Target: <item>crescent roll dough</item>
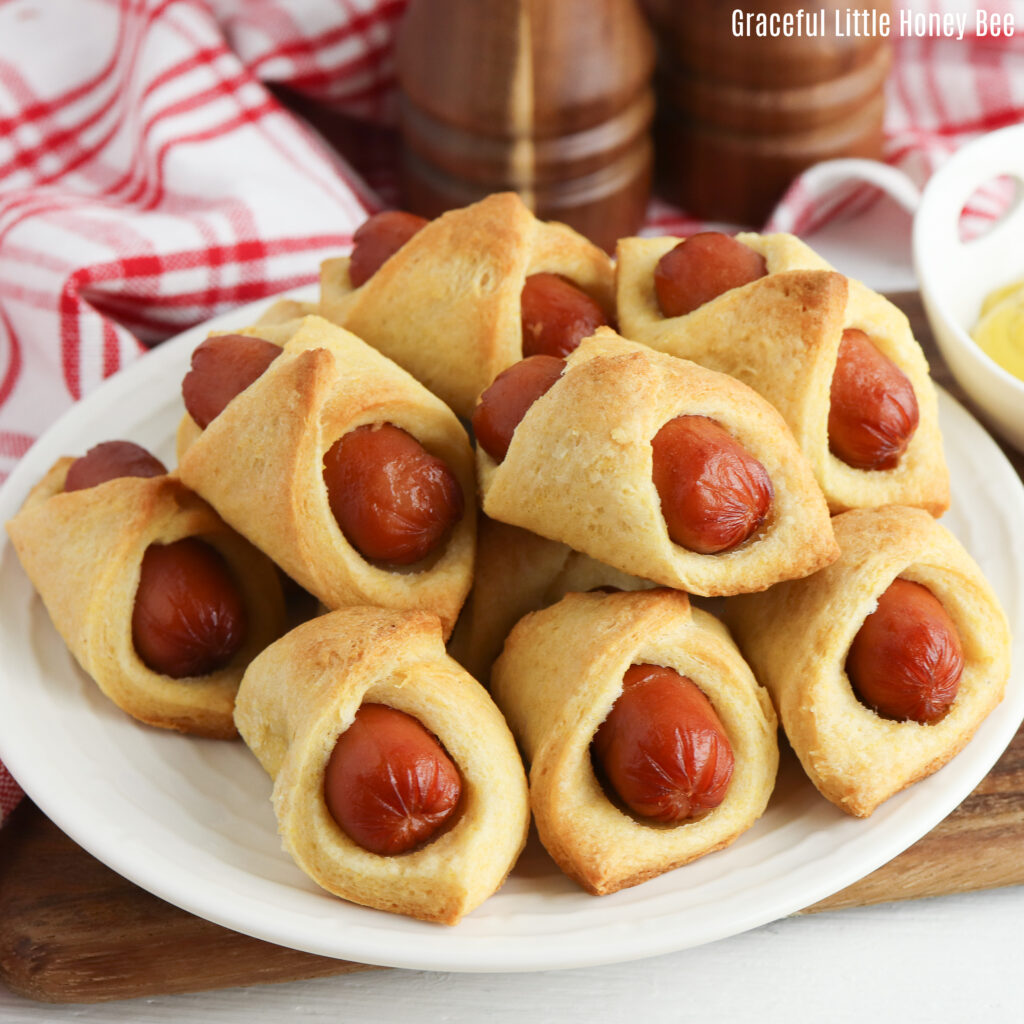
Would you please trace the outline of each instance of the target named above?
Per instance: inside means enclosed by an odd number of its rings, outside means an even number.
[[[660,311],[654,287],[654,271],[660,258],[680,242],[680,238],[622,239],[618,246],[617,292],[619,329],[625,337],[736,377],[763,395],[782,413],[812,467],[833,514],[850,508],[897,504],[921,507],[938,516],[949,507],[949,483],[938,425],[937,400],[926,361],[904,314],[885,298],[855,280],[844,278],[802,241],[790,235],[739,234],[736,238],[764,257],[769,275],[718,296],[685,316],[666,318]],[[904,372],[914,388],[920,413],[919,424],[896,468],[886,470],[857,470],[829,451],[828,424],[831,384],[843,329],[859,328]]]
[[[469,506],[475,490],[472,455],[468,437],[452,411],[404,371],[350,333],[314,315],[273,326],[261,325],[238,332],[282,344],[284,351],[257,380],[236,397],[202,432],[187,416],[178,434],[181,478],[209,501],[231,524],[330,609],[362,603],[402,609],[422,608],[439,615],[449,633],[470,586],[475,542],[475,519],[471,512],[464,515],[441,552],[413,566],[393,569],[369,562],[349,544],[332,513],[323,476],[323,456],[338,438],[361,425],[390,423],[412,434],[428,451],[444,460],[455,474]]]
[[[505,639],[517,621],[527,613],[552,604],[569,592],[585,592],[607,586],[625,590],[647,589],[654,585],[604,564],[565,545],[481,515],[478,525],[478,538],[473,587],[451,638],[449,653],[477,679],[486,684],[494,661],[500,653]]]
[[[505,458],[499,465],[478,446],[477,455],[483,510],[489,516],[562,542],[624,572],[699,595],[716,596],[763,589],[780,580],[806,575],[833,561],[837,554],[825,502],[807,463],[781,417],[764,399],[735,379],[625,340],[603,327],[570,355],[563,376],[530,407],[514,433]],[[670,539],[652,476],[652,439],[666,422],[682,414],[706,416],[718,422],[764,466],[774,486],[774,499],[765,523],[754,536],[731,551],[710,555],[685,550]]]
[[[530,765],[530,798],[540,839],[561,869],[591,892],[601,895],[631,886],[728,845],[753,824],[764,811],[775,782],[778,760],[775,715],[766,691],[759,686],[722,625],[710,615],[691,607],[686,595],[662,589],[629,593],[569,594],[557,604],[526,616],[513,630],[493,670],[492,689]],[[711,702],[728,736],[736,761],[724,802],[700,818],[671,827],[643,823],[617,807],[604,792],[593,770],[589,748],[595,733],[621,693],[624,674],[633,663],[667,666],[692,680]]]
[[[23,567],[39,593],[56,628],[78,662],[108,698],[133,717],[148,724],[204,736],[228,738],[236,735],[232,717],[236,690],[246,664],[285,629],[285,609],[277,570],[265,557],[228,527],[205,502],[185,487],[173,474],[148,478],[124,477],[65,494],[62,487],[73,458],[60,458],[6,526]],[[177,679],[155,672],[139,659],[132,642],[132,617],[143,557],[149,545],[171,543],[186,537],[198,537],[220,552],[238,582],[247,614],[248,628],[245,643],[228,666],[205,676]]]
[[[985,717],[1001,701],[1009,673],[1010,637],[1005,616],[978,567],[953,536],[922,510],[893,506],[870,510],[852,510],[833,520],[842,555],[836,563],[809,579],[782,584],[765,593],[727,600],[725,615],[757,677],[770,690],[787,735],[807,774],[822,794],[846,812],[864,818],[889,797],[944,765],[967,743]],[[947,715],[934,725],[884,719],[859,701],[843,668],[850,645],[880,596],[897,577],[923,584],[941,603],[958,630],[965,661],[958,694]]]
[[[524,771],[508,727],[484,689],[445,654],[439,620],[427,613],[365,608],[345,608],[310,621],[294,629],[255,660],[242,681],[235,715],[239,732],[274,781],[272,801],[284,847],[316,884],[354,903],[451,925],[497,890],[513,866],[525,842],[530,817]],[[454,825],[424,846],[401,855],[384,856],[369,852],[350,839],[330,815],[324,796],[324,772],[339,735],[351,724],[362,703],[381,703],[413,716],[436,736],[459,770],[463,791]]]
[[[559,274],[591,296],[610,318],[614,309],[613,267],[607,254],[566,225],[538,221],[515,193],[497,193],[463,209],[450,211],[423,227],[364,284],[353,290],[348,275],[348,257],[329,260],[322,265],[320,314],[348,328],[413,374],[461,416],[469,418],[476,398],[499,373],[522,358],[521,293],[527,275],[544,272]]]
[[[319,313],[318,303],[301,301],[286,298],[275,301],[265,310],[253,326],[277,326],[291,323],[308,315],[315,315]]]

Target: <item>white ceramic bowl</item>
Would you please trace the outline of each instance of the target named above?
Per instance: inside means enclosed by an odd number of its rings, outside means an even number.
[[[995,288],[1024,278],[1024,123],[983,136],[959,149],[929,180],[914,220],[913,253],[923,301],[936,341],[955,378],[995,429],[1018,449],[1024,450],[1024,382],[998,365],[974,342],[969,333],[977,321],[983,298]],[[962,242],[959,233],[960,212],[977,188],[999,176],[1009,176],[1017,183],[1014,205],[994,227],[980,238]]]

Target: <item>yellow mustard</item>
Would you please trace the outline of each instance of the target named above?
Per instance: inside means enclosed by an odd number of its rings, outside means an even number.
[[[1001,287],[990,293],[983,302],[979,320],[971,335],[982,350],[1007,371],[1024,380],[1024,279]]]

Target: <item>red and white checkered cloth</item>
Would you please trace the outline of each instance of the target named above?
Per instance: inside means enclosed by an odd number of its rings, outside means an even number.
[[[0,481],[47,426],[91,388],[165,337],[234,306],[315,280],[320,259],[344,249],[367,211],[394,200],[394,175],[374,126],[391,125],[396,107],[392,41],[407,0],[0,0]],[[896,0],[917,13],[968,12],[973,31],[975,9],[1015,15],[1019,34],[1009,39],[898,38],[887,115],[887,157],[920,183],[958,144],[973,135],[1024,119],[1024,0]],[[863,210],[877,195],[857,181],[836,185],[813,171],[797,181],[771,219],[771,227],[805,233]],[[343,161],[275,99],[279,86],[364,121]],[[655,199],[648,211],[651,226],[668,233],[691,233],[696,222]],[[20,790],[0,764],[0,822],[20,798]],[[975,215],[989,218],[999,190],[980,199]],[[363,167],[375,192],[352,167]]]

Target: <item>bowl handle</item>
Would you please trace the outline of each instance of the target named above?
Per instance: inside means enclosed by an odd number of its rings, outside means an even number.
[[[984,136],[961,149],[936,171],[925,187],[918,219],[922,245],[920,251],[925,256],[929,253],[957,254],[963,258],[971,255],[973,246],[998,244],[1007,232],[1020,232],[1024,215],[1024,126],[1017,125]],[[1004,176],[1015,179],[1017,191],[1013,204],[991,230],[976,239],[961,240],[959,226],[963,208],[979,187],[995,178]],[[1009,144],[1005,136],[1010,132],[1017,136],[1017,145]]]
[[[919,189],[905,173],[894,167],[879,161],[860,158],[840,158],[821,162],[804,171],[798,180],[801,194],[806,199],[819,200],[838,189],[867,185],[877,188],[913,215],[918,207],[921,196]],[[764,231],[783,231],[794,230],[794,215],[784,202],[765,226]]]
[[[911,214],[916,213],[922,194],[909,176],[899,169],[879,161],[859,158],[845,158],[822,162],[808,172],[809,177],[813,175],[816,189],[824,190],[852,180],[871,185],[882,191]]]

